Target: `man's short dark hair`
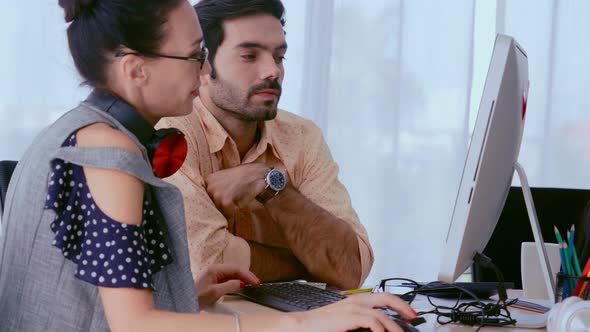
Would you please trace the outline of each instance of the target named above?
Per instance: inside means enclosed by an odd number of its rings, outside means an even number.
[[[215,79],[216,75],[214,64],[215,57],[217,49],[224,39],[223,22],[229,19],[256,15],[261,14],[268,14],[277,18],[284,28],[285,20],[284,16],[285,12],[284,6],[280,0],[200,0],[194,7],[197,13],[203,31],[205,44],[209,51],[209,61],[211,65],[211,71],[210,76]]]

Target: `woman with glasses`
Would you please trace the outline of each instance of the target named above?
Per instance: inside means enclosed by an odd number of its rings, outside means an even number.
[[[237,290],[246,283],[257,285],[260,281],[251,272],[229,265],[214,265],[206,269],[194,281],[190,270],[181,194],[179,190],[158,178],[169,176],[180,166],[187,147],[176,130],[155,131],[153,127],[162,117],[187,115],[192,109],[192,102],[199,92],[201,70],[206,70],[207,51],[202,44],[203,38],[197,16],[187,0],[58,0],[65,12],[70,50],[79,73],[94,90],[87,99],[43,131],[21,159],[12,179],[5,207],[0,245],[0,330],[5,331],[267,331],[343,331],[366,326],[375,331],[399,331],[399,327],[373,307],[389,307],[408,319],[416,316],[413,310],[395,296],[382,294],[352,298],[330,306],[303,313],[236,317],[199,313],[199,307],[213,303],[225,293]]]

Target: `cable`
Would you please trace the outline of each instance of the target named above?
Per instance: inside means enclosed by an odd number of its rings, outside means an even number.
[[[511,316],[508,307],[516,302],[516,300],[507,301],[500,298],[496,303],[487,303],[483,302],[472,292],[460,286],[438,282],[433,282],[423,285],[413,280],[404,278],[391,278],[382,280],[380,284],[374,288],[376,291],[380,289],[385,290],[386,282],[393,280],[405,281],[415,288],[414,290],[398,295],[411,304],[418,294],[425,295],[427,299],[434,309],[426,312],[419,312],[419,315],[426,315],[433,314],[437,316],[437,322],[442,325],[453,323],[459,323],[471,326],[478,326],[477,332],[484,326],[494,326],[496,327],[509,325],[513,325],[517,322]],[[438,305],[433,302],[430,291],[441,286],[458,289],[462,291],[453,306]],[[460,303],[464,299],[464,295],[475,300],[470,302]]]
[[[505,301],[508,298],[503,275],[499,269],[492,261],[489,257],[483,254],[476,252],[473,259],[475,263],[480,265],[485,268],[493,269],[495,273],[499,283],[498,288],[498,294],[500,299]]]

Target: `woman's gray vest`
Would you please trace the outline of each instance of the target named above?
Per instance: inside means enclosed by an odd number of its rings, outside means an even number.
[[[133,175],[152,187],[152,191],[160,206],[166,229],[168,246],[173,255],[174,262],[154,275],[154,297],[157,308],[177,312],[198,312],[198,300],[190,268],[183,204],[180,190],[154,176],[145,149],[134,136],[112,117],[88,104],[83,103],[75,109],[67,113],[40,134],[19,162],[10,183],[2,223],[2,231],[0,237],[0,331],[104,331],[108,328],[97,287],[74,277],[76,266],[72,261],[65,259],[60,249],[52,245],[54,234],[49,227],[55,216],[53,210],[44,210],[51,162],[56,157],[79,165],[120,170]],[[61,147],[64,141],[78,129],[97,122],[106,123],[130,136],[143,152],[143,159],[134,153],[114,148],[91,148]]]

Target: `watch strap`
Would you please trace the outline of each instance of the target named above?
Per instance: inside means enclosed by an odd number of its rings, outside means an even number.
[[[269,200],[277,195],[279,192],[276,191],[270,188],[271,187],[267,185],[267,186],[264,191],[263,191],[255,197],[260,203],[264,204]]]

